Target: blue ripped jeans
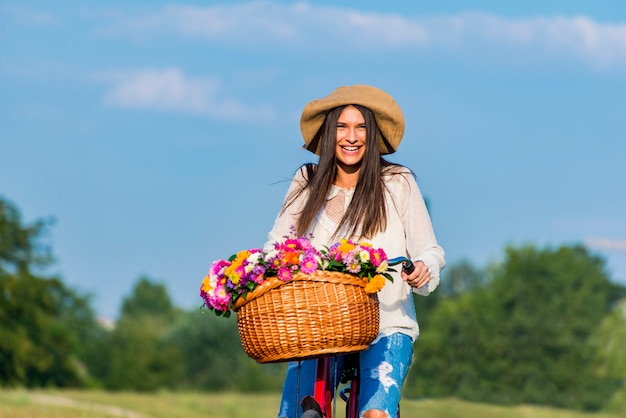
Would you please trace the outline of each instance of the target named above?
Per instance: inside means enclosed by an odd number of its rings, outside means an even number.
[[[380,339],[366,350],[360,353],[361,383],[359,401],[359,410],[361,415],[368,410],[384,410],[389,418],[397,417],[402,387],[412,361],[413,353],[413,343],[410,337],[404,334],[397,333]],[[278,418],[298,418],[302,412],[299,406],[300,400],[305,396],[313,394],[316,366],[316,360],[307,360],[300,362],[289,362]],[[341,376],[342,358],[339,356],[337,364],[338,369],[337,373],[331,372],[331,376]],[[298,370],[300,366],[300,373],[299,379],[300,383],[298,392]]]

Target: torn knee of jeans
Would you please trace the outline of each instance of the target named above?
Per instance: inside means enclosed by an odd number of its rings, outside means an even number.
[[[391,418],[388,412],[387,411],[377,410],[367,410],[362,413],[359,418]]]

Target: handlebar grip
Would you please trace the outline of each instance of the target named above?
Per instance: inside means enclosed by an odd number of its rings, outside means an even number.
[[[403,261],[402,262],[402,270],[407,274],[411,274],[414,270],[415,268],[411,260],[405,260]]]

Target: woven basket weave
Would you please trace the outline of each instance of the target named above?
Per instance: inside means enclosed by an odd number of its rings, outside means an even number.
[[[379,317],[378,300],[376,294],[369,294],[364,291],[365,281],[354,276],[337,272],[318,271],[313,274],[296,274],[290,282],[284,282],[271,277],[244,298],[237,300],[234,307],[237,314],[237,324],[244,351],[259,363],[265,363],[298,360],[336,354],[361,351],[367,348],[377,335],[379,330]]]

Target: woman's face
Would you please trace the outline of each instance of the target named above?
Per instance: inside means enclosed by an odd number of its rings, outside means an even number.
[[[336,157],[339,168],[347,172],[353,172],[359,169],[365,153],[366,147],[366,134],[365,119],[359,110],[352,106],[347,106],[339,116],[336,129]]]

